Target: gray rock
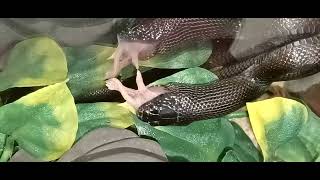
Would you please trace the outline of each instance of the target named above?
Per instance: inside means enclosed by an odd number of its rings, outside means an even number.
[[[9,161],[10,162],[45,162],[40,160],[39,160],[35,158],[31,155],[25,151],[24,150],[20,150],[18,151],[13,155]]]
[[[74,161],[98,162],[129,162],[166,162],[167,159],[164,153],[158,144],[154,141],[140,138],[136,137],[138,138],[123,139],[119,141],[113,142],[94,149],[88,153],[84,156]]]
[[[270,38],[272,38],[272,35],[266,34],[266,30],[271,27],[272,21],[273,23],[274,18],[244,18],[242,24],[240,31],[237,36],[230,49],[231,54],[235,57],[238,58],[240,54],[248,50],[253,48],[257,45],[264,42]]]
[[[314,75],[299,79],[285,82],[284,86],[285,86],[286,90],[287,88],[290,92],[294,92],[296,93],[301,92],[305,92],[313,86],[320,84],[320,73],[318,73],[314,74]]]
[[[57,161],[60,162],[69,162],[73,161],[78,162],[92,162],[96,161],[101,162],[140,162],[144,161],[151,162],[167,161],[164,153],[157,142],[146,139],[140,138],[134,133],[128,130],[123,129],[109,128],[99,128],[88,133],[82,138],[66,153]]]
[[[138,136],[134,133],[130,131],[124,129],[120,129],[112,128],[104,127],[106,128],[99,128],[91,131],[85,135],[77,142],[73,146],[67,153],[61,157],[59,161],[72,161],[88,152],[94,148],[110,142],[118,141],[122,139],[137,137]]]

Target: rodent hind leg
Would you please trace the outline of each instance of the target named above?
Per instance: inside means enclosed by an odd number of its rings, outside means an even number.
[[[114,90],[119,91],[128,104],[132,106],[136,109],[138,109],[144,103],[149,101],[157,96],[166,92],[162,87],[146,87],[143,81],[142,76],[140,71],[138,69],[137,74],[136,81],[138,88],[138,90],[128,88],[123,85],[118,79],[114,78],[110,79],[106,81],[106,85],[110,90]]]

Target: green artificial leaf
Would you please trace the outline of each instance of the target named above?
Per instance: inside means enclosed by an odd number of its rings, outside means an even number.
[[[67,64],[65,55],[61,47],[53,40],[49,38],[45,37],[35,37],[37,38],[28,39],[21,42],[17,44],[10,52],[8,56],[7,64],[2,72],[0,72],[0,92],[13,87],[24,87],[43,86],[65,81],[67,77]]]
[[[7,135],[2,133],[0,133],[0,158],[3,151],[6,141]]]
[[[232,145],[232,150],[227,152],[226,156],[224,160],[226,163],[228,158],[234,157],[240,162],[258,162],[262,161],[262,155],[259,151],[254,145],[251,140],[245,133],[239,125],[234,122],[231,122],[234,128],[235,138],[235,142],[233,146]]]
[[[79,118],[79,126],[77,134],[76,140],[80,139],[83,135],[92,130],[100,127],[107,126],[117,128],[127,128],[132,125],[133,125],[134,121],[134,115],[125,105],[125,103],[120,103],[103,102],[99,103],[76,104]]]
[[[5,142],[2,153],[0,156],[0,162],[6,162],[10,159],[13,154],[14,148],[14,142],[13,138],[7,136],[5,139]]]
[[[261,148],[264,157],[264,161],[266,161],[307,162],[315,161],[318,157],[320,152],[320,136],[318,132],[320,125],[320,118],[313,113],[310,109],[303,104],[295,100],[278,97],[262,101],[247,103],[248,111],[253,130],[255,134],[257,141]]]
[[[224,117],[228,119],[235,119],[248,118],[248,116],[249,116],[247,111],[239,110],[238,110],[234,112],[226,115]]]
[[[305,158],[309,161],[312,161],[319,157],[320,151],[320,134],[318,133],[320,128],[320,118],[314,113],[312,111],[309,107],[305,106],[307,108],[308,118],[306,122],[304,123],[302,128],[297,137],[303,144],[307,152],[309,152],[310,156],[311,159],[307,158]]]
[[[220,161],[225,162],[258,162],[262,161],[262,156],[259,150],[254,145],[251,140],[242,129],[240,126],[230,120],[237,118],[247,117],[249,115],[244,112],[235,112],[223,117],[206,120],[197,121],[185,126],[157,126],[153,127],[148,124],[136,119],[135,123],[139,135],[143,137],[145,136],[155,139],[160,145],[165,152],[170,161],[207,161],[216,162]]]
[[[105,87],[105,73],[113,70],[113,60],[112,55],[116,48],[111,46],[91,45],[92,46],[80,47],[65,47],[64,52],[66,53],[68,65],[68,76],[69,80],[67,84],[75,99],[81,98],[88,95],[93,93]],[[120,75],[120,79],[123,80],[131,77],[136,75],[136,70],[133,65],[129,65],[121,70]],[[144,72],[149,70],[153,68],[145,67],[141,67],[139,71]]]
[[[18,143],[19,147],[37,158],[48,161],[54,160],[58,158],[70,148],[74,142],[78,126],[78,121],[77,110],[72,96],[65,82],[63,82],[45,87],[27,95],[12,103],[10,103],[0,107],[0,132],[11,136]]]
[[[206,161],[211,162],[262,162],[262,155],[258,149],[254,145],[250,139],[245,133],[240,126],[226,118],[222,117],[213,119],[198,121],[192,123],[186,126],[157,126],[153,127],[148,124],[136,119],[135,123],[139,135],[143,137],[145,136],[156,140],[165,152],[170,162],[171,161],[179,161],[202,162]]]
[[[167,84],[171,82],[179,83],[196,84],[203,84],[207,83],[212,82],[218,79],[218,77],[210,71],[207,70],[199,67],[194,67],[196,68],[190,68],[179,72],[172,75],[158,80],[152,83],[152,85],[163,85]]]
[[[283,162],[281,161],[288,162],[308,162],[312,161],[312,157],[310,153],[303,143],[298,136],[297,138],[293,138],[287,142],[282,144],[275,150],[273,159],[271,160],[278,162],[278,161]]]
[[[234,150],[230,149],[232,150],[228,150],[225,155],[221,161],[222,162],[242,162],[239,158],[239,153],[238,153]]]
[[[113,70],[113,60],[112,56],[116,48],[111,46],[91,45],[93,46],[81,47],[65,47],[64,51],[66,55],[68,63],[68,79],[69,77],[68,85],[75,99],[84,96],[104,87],[105,87],[105,73]],[[204,63],[210,55],[212,50],[210,45],[204,45],[194,49],[195,48],[188,49],[173,56],[160,56],[158,55],[146,61],[139,61],[140,69],[141,73],[147,71],[153,68],[164,68],[168,66],[174,69],[179,68],[184,68],[195,67]],[[120,75],[122,80],[136,75],[136,69],[131,65],[130,65],[121,70]]]
[[[173,69],[190,68],[199,66],[203,64],[207,61],[210,56],[212,52],[212,47],[211,43],[207,43],[203,44],[197,44],[188,48],[183,49],[182,51],[177,51],[176,53],[172,53],[164,55],[158,55],[144,61],[139,61],[140,66],[157,68],[164,69]]]
[[[145,136],[153,138],[158,141],[170,161],[179,161],[202,162],[217,162],[220,155],[226,147],[230,147],[234,144],[235,136],[233,128],[231,124],[227,119],[221,118],[216,118],[218,119],[213,119],[194,122],[186,126],[159,126],[153,127],[148,124],[143,122],[137,119],[135,123],[137,129],[140,136]]]
[[[116,49],[115,47],[109,46],[91,45],[93,46],[81,47],[65,47],[64,51],[66,55],[68,63],[68,79],[69,77],[68,85],[75,99],[94,93],[97,90],[105,87],[105,73],[113,70],[113,60],[112,56]],[[172,68],[182,68],[195,67],[204,63],[210,55],[212,50],[210,44],[206,45],[190,48],[173,56],[160,56],[158,55],[146,61],[139,61],[140,67],[140,71],[143,72],[147,71],[153,68],[164,68],[164,66],[168,66]],[[120,76],[122,80],[136,75],[136,70],[131,64],[120,71]]]
[[[105,73],[111,70],[113,66],[113,59],[109,59],[113,53],[115,49],[114,47],[109,47],[97,45],[93,45],[86,47],[65,47],[64,51],[66,55],[68,64],[68,76],[69,80],[67,84],[71,92],[75,99],[76,99],[98,89],[105,87]]]
[[[121,70],[120,75],[120,79],[123,80],[127,79],[131,77],[136,76],[136,68],[132,65],[128,65],[130,66],[127,66]],[[142,74],[143,73],[152,69],[154,68],[149,67],[145,67],[141,66],[140,68],[139,66],[139,70]]]

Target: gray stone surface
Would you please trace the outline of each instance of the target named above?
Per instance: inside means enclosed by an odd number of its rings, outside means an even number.
[[[238,57],[238,55],[249,49],[253,48],[260,43],[265,42],[267,39],[273,37],[266,34],[265,35],[266,30],[271,26],[273,18],[245,18],[242,23],[241,30],[238,34],[230,49],[231,54],[235,57]]]
[[[126,162],[130,161],[136,162],[149,161],[166,161],[166,157],[160,147],[156,142],[146,139],[140,138],[134,133],[128,130],[123,129],[109,128],[100,128],[95,130],[94,130],[87,134],[82,138],[67,152],[58,160],[58,162],[85,161],[100,161],[104,162],[109,161],[109,162],[120,161]]]
[[[10,162],[44,162],[35,158],[25,151],[24,150],[20,150],[14,154],[9,161]]]
[[[107,35],[111,32],[111,29],[115,22],[119,20],[118,18],[99,18],[101,19],[93,18],[26,18],[0,18],[0,39],[2,39],[0,47],[10,42],[20,40],[34,36],[44,35],[49,36],[53,38],[60,43],[63,43],[68,46],[77,46],[90,45]]]
[[[115,162],[113,161],[122,162],[164,162],[168,161],[164,153],[160,147],[159,144],[154,141],[146,139],[138,138],[132,138],[130,139],[122,139],[122,140],[106,144],[102,146],[96,148],[89,152],[86,156],[81,158],[75,161],[83,160],[88,161],[108,161]]]
[[[111,128],[105,127],[107,128],[99,128],[91,131],[84,136],[77,142],[73,146],[72,148],[61,157],[59,161],[72,161],[80,156],[81,156],[88,152],[94,148],[110,142],[118,141],[122,139],[137,137],[138,137],[136,134],[128,130],[122,129]]]
[[[320,73],[318,73],[304,78],[303,78],[291,81],[288,81],[284,83],[285,88],[289,90],[291,92],[296,92],[296,93],[300,92],[304,92],[308,90],[310,88],[315,85],[320,84]]]

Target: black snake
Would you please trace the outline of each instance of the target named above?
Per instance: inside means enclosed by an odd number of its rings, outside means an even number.
[[[184,124],[196,121],[226,115],[244,106],[246,102],[252,101],[263,94],[272,82],[290,80],[301,78],[320,72],[320,19],[288,18],[278,18],[272,20],[271,24],[263,34],[267,38],[265,41],[239,54],[236,58],[238,61],[216,71],[219,80],[211,83],[195,85],[174,83],[170,83],[164,87],[170,92],[162,94],[147,102],[138,108],[137,113],[139,118],[153,125]],[[192,44],[194,42],[206,41],[215,39],[224,40],[234,39],[241,29],[243,19],[213,18],[158,18],[154,19],[138,19],[118,35],[123,39],[135,41],[157,42],[153,52],[148,54],[148,58],[157,54],[165,54]]]

